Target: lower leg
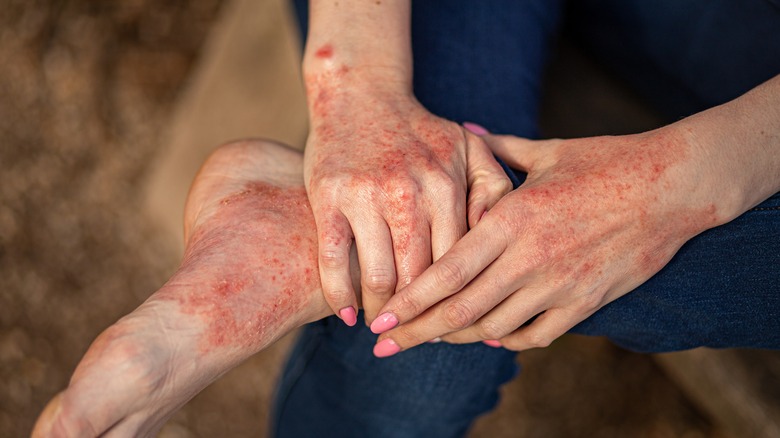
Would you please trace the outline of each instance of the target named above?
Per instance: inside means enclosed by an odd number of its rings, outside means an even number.
[[[106,330],[95,340],[78,366],[67,389],[58,395],[45,410],[36,426],[35,435],[75,436],[100,435],[107,431],[136,436],[154,434],[175,411],[219,376],[298,326],[329,315],[328,308],[321,295],[316,258],[315,228],[302,182],[300,153],[271,143],[243,142],[222,147],[206,163],[197,177],[189,196],[185,214],[186,252],[180,268],[166,284],[137,309]]]

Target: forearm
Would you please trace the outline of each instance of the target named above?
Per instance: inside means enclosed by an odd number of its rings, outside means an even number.
[[[701,182],[712,185],[715,205],[720,222],[728,222],[780,190],[780,74],[733,101],[692,116],[677,123],[686,138],[703,157],[710,177]]]
[[[310,110],[321,104],[324,98],[323,89],[335,90],[356,89],[363,85],[403,93],[411,93],[412,64],[410,26],[410,1],[406,0],[318,0],[310,2],[310,25],[304,57],[303,70]]]

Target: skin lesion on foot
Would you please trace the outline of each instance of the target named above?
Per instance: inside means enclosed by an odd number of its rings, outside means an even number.
[[[314,234],[305,232],[314,229],[304,190],[280,188],[265,182],[254,181],[246,184],[244,189],[228,195],[215,203],[215,211],[208,220],[196,228],[189,240],[184,266],[169,282],[160,298],[174,301],[185,316],[201,318],[205,326],[199,349],[205,353],[214,348],[230,347],[242,349],[265,346],[270,334],[286,329],[291,321],[298,325],[305,321],[297,319],[306,310],[310,292],[318,290],[319,280],[316,270],[316,243]]]
[[[96,339],[77,368],[68,388],[53,399],[39,418],[33,436],[97,436],[109,430],[120,435],[153,435],[175,411],[219,376],[301,324],[319,319],[331,314],[322,296],[317,267],[316,230],[301,176],[302,158],[299,153],[278,145],[262,142],[243,142],[222,147],[209,158],[193,184],[186,208],[187,247],[181,267],[166,284],[137,309],[110,327]],[[356,257],[352,254],[354,284],[359,287]]]

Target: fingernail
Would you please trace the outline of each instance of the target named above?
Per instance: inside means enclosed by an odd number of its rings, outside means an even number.
[[[439,337],[437,337],[428,341],[426,342],[433,344],[442,342],[442,339]]]
[[[466,122],[462,124],[467,130],[479,136],[489,134],[489,131],[480,125],[470,122]]]
[[[374,346],[373,353],[376,357],[381,358],[388,357],[394,355],[400,351],[400,347],[391,339],[388,338],[383,340]]]
[[[502,346],[502,344],[497,340],[484,340],[483,343],[491,347],[496,348],[501,348]]]
[[[480,219],[480,221],[484,218],[487,213],[487,210],[486,210],[481,214]]]
[[[392,313],[386,312],[377,317],[372,323],[370,327],[371,331],[376,334],[380,334],[385,332],[393,328],[398,324],[398,320]]]
[[[351,327],[356,325],[357,319],[356,311],[352,306],[343,308],[339,311],[339,315],[345,324]]]

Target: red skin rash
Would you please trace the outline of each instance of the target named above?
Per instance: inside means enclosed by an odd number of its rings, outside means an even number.
[[[325,44],[325,45],[319,48],[315,53],[315,57],[322,59],[328,59],[332,57],[333,53],[333,49],[331,45],[329,44]]]
[[[513,224],[516,234],[527,236],[529,248],[535,248],[528,268],[554,262],[548,269],[559,274],[547,273],[546,278],[570,278],[580,281],[602,276],[600,267],[621,263],[638,267],[647,278],[662,268],[683,242],[700,231],[714,225],[718,218],[715,206],[693,207],[685,201],[670,200],[665,194],[672,191],[673,172],[679,172],[677,165],[687,159],[686,152],[673,144],[672,140],[656,137],[639,141],[629,148],[609,137],[599,139],[588,139],[587,145],[571,141],[570,146],[560,152],[559,162],[549,174],[528,181],[521,189],[522,208],[514,209],[502,220]],[[635,248],[627,259],[614,253],[614,248]],[[598,208],[592,208],[595,201],[599,203]]]
[[[183,313],[200,316],[207,325],[200,347],[204,353],[216,348],[246,348],[269,338],[269,330],[278,330],[284,321],[294,316],[305,304],[306,292],[319,287],[319,279],[316,269],[316,243],[313,232],[314,225],[304,188],[284,189],[260,182],[248,184],[242,191],[226,197],[219,202],[217,211],[207,220],[216,225],[199,227],[193,235],[185,261],[189,257],[205,258],[199,266],[213,266],[217,273],[211,272],[191,273],[204,279],[219,278],[199,293],[174,295]]]
[[[341,66],[307,77],[307,94],[312,114],[312,128],[311,143],[321,145],[322,152],[312,156],[311,190],[316,194],[322,186],[325,191],[338,187],[352,194],[355,200],[377,210],[386,220],[390,230],[397,267],[403,268],[411,251],[427,247],[430,243],[421,241],[430,233],[421,231],[423,224],[420,211],[436,210],[437,206],[423,205],[421,200],[429,198],[432,181],[442,181],[430,175],[456,175],[466,172],[452,164],[460,162],[455,155],[463,153],[464,137],[463,130],[456,125],[432,115],[411,100],[376,89],[357,95],[349,91],[359,80],[348,66]],[[349,237],[349,230],[340,230],[327,223],[319,224],[322,241],[337,246]],[[332,84],[349,84],[349,88]]]

